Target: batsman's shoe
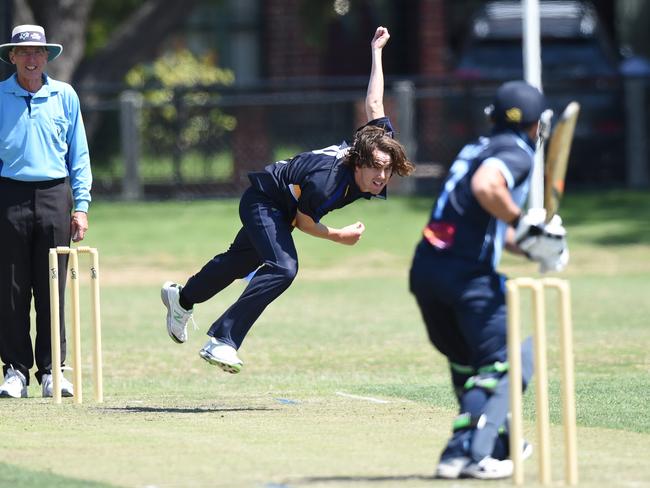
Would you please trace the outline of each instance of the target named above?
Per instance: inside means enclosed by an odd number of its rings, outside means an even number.
[[[45,399],[53,396],[53,378],[52,374],[44,374],[41,379],[42,391],[42,395]],[[60,381],[61,397],[74,397],[74,389],[72,383],[68,380],[61,374]]]
[[[497,445],[501,444],[506,446],[508,450],[504,453],[497,448],[493,451],[491,456],[497,459],[504,459],[506,458],[511,459],[511,454],[509,451],[509,438],[507,433],[500,433],[499,436]],[[522,438],[521,445],[521,454],[522,460],[526,460],[532,456],[534,449],[532,444],[526,440]]]
[[[4,382],[0,387],[0,397],[5,398],[24,398],[28,397],[26,378],[21,372],[16,370],[11,366],[10,366],[5,375]]]
[[[469,478],[482,479],[498,479],[511,477],[513,472],[513,463],[510,459],[498,460],[489,456],[487,456],[478,462],[471,462],[461,470],[460,476]]]
[[[239,373],[243,365],[243,363],[238,356],[235,348],[212,337],[210,339],[199,352],[199,355],[205,360],[211,364],[220,367],[223,371],[234,374]]]
[[[449,479],[456,479],[460,476],[462,469],[466,467],[471,461],[470,457],[462,456],[457,457],[453,457],[445,459],[441,459],[436,469],[435,474],[436,478]]]
[[[533,445],[524,439],[522,442],[522,459],[525,460],[529,459],[532,456],[533,452]]]
[[[168,334],[173,341],[177,343],[184,343],[187,339],[187,323],[192,317],[192,310],[186,310],[179,304],[179,295],[182,288],[179,284],[168,281],[163,284],[161,291],[161,298],[163,303],[167,309],[166,322]]]

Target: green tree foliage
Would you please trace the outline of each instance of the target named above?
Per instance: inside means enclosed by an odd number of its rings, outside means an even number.
[[[114,0],[109,2],[95,1],[88,21],[86,32],[86,43],[85,56],[92,57],[110,42],[112,34],[119,28],[122,23],[135,13],[142,4],[142,0]]]
[[[210,54],[199,58],[186,49],[168,52],[150,64],[140,64],[131,69],[126,76],[126,84],[142,92],[146,103],[151,108],[143,111],[142,124],[147,147],[154,148],[157,154],[181,153],[188,151],[195,151],[207,156],[212,153],[218,142],[225,134],[234,130],[236,126],[236,119],[222,110],[218,105],[219,97],[215,87],[232,85],[234,81],[234,73],[230,70],[219,68]]]

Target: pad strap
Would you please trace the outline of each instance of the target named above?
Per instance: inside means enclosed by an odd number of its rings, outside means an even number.
[[[465,381],[464,388],[466,390],[470,390],[474,388],[480,388],[490,393],[494,392],[501,379],[508,370],[508,362],[495,362],[495,363],[488,365],[482,367],[478,369],[479,374],[472,376]]]
[[[474,388],[480,388],[487,391],[491,393],[495,390],[498,384],[500,379],[497,377],[491,377],[473,376],[467,380],[464,386],[465,390],[470,390]]]
[[[452,371],[462,374],[472,375],[476,373],[476,370],[470,366],[452,362],[450,360],[449,364]]]
[[[508,362],[501,362],[497,361],[495,363],[481,367],[478,370],[479,373],[503,373],[508,371],[509,367]]]
[[[454,420],[452,426],[454,433],[460,431],[478,428],[480,428],[484,425],[486,420],[484,415],[476,416],[472,415],[468,412],[458,415]]]

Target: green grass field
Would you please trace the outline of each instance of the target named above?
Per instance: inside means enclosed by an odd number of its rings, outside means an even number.
[[[93,205],[86,244],[100,248],[101,268],[105,403],[95,404],[92,395],[88,288],[82,279],[84,405],[75,405],[68,399],[58,406],[43,398],[34,380],[28,399],[0,401],[0,487],[249,487],[260,488],[486,486],[486,482],[433,480],[432,473],[456,412],[445,361],[427,342],[425,331],[406,283],[410,257],[432,203],[429,199],[392,198],[387,201],[360,202],[328,216],[324,222],[338,226],[362,220],[368,229],[358,245],[350,248],[295,233],[302,268],[294,285],[269,308],[248,336],[240,352],[245,365],[240,375],[226,375],[197,356],[211,322],[241,293],[244,284],[238,282],[194,311],[198,326],[185,345],[176,345],[167,337],[159,291],[164,279],[183,281],[209,258],[225,249],[239,227],[236,200],[128,204],[99,202]],[[573,293],[580,486],[637,488],[650,485],[649,353],[650,279],[650,195],[612,191],[569,195],[561,211],[570,234],[572,262],[564,276],[570,279]],[[563,477],[558,355],[554,321],[549,322],[553,474],[556,486]],[[501,268],[511,276],[536,275],[533,265],[509,256]],[[526,436],[535,442],[533,388],[525,397]],[[536,455],[526,463],[527,486],[536,484]],[[509,481],[487,482],[492,487],[511,486]]]

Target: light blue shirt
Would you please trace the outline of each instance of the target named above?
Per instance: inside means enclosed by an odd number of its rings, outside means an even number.
[[[80,110],[79,98],[74,90],[69,84],[52,79],[44,75],[44,83],[40,90],[30,98],[30,93],[18,84],[16,74],[0,83],[0,176],[21,181],[43,181],[68,177],[71,185],[75,210],[87,212],[91,198],[90,193],[92,178],[87,140]]]

